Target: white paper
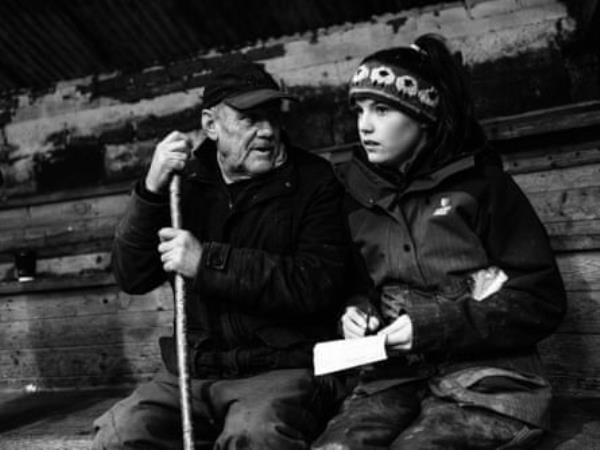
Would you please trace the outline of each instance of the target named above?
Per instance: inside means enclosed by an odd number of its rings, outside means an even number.
[[[480,270],[472,274],[471,276],[474,282],[473,285],[472,295],[475,300],[480,301],[485,300],[486,298],[499,291],[508,278],[504,271],[495,266],[490,266],[489,268]]]
[[[387,359],[385,347],[386,335],[375,335],[361,338],[336,340],[316,344],[313,351],[315,375],[322,375],[359,366]]]

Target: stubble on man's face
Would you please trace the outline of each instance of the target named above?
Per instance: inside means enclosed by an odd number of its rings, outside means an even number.
[[[218,136],[217,143],[219,164],[226,178],[237,179],[245,179],[265,173],[275,168],[281,160],[283,149],[281,142],[281,131],[279,119],[279,111],[272,107],[260,107],[245,111],[240,111],[223,104],[216,112],[215,119],[217,123]]]

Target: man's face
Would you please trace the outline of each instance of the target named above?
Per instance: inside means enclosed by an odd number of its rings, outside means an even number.
[[[225,178],[230,181],[250,178],[268,172],[281,164],[285,156],[281,140],[280,109],[280,102],[267,103],[244,111],[237,110],[223,103],[212,109],[212,132],[208,136],[216,142],[218,162]]]

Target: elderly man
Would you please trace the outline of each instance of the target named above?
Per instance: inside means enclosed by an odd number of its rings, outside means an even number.
[[[188,336],[192,383],[191,388],[193,421],[198,447],[226,449],[303,449],[317,435],[337,397],[338,383],[332,378],[313,378],[310,353],[315,341],[333,337],[343,294],[347,245],[340,207],[341,191],[328,163],[289,145],[281,130],[281,101],[289,97],[259,65],[247,63],[217,73],[205,87],[201,123],[207,138],[195,151],[184,134],[174,131],[158,144],[145,179],[136,186],[127,213],[117,229],[113,252],[114,271],[119,285],[128,293],[146,293],[177,273],[186,279]],[[95,449],[131,448],[178,449],[182,444],[174,338],[161,338],[160,345],[165,369],[96,421]],[[169,227],[168,184],[174,171],[182,173],[182,230]]]

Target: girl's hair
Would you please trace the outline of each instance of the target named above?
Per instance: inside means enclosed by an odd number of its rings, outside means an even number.
[[[486,141],[484,133],[475,116],[474,106],[466,72],[457,56],[453,56],[441,36],[433,34],[427,34],[420,37],[415,41],[423,60],[422,66],[432,78],[431,81],[438,87],[440,99],[437,123],[433,127],[433,135],[432,149],[434,166],[451,160],[464,153],[469,153],[482,146]]]
[[[426,157],[431,167],[437,167],[466,153],[471,153],[485,144],[485,136],[475,116],[472,98],[466,72],[457,56],[452,55],[442,36],[435,34],[426,34],[419,37],[413,45],[382,50],[368,56],[362,64],[372,65],[379,60],[393,67],[397,67],[435,86],[437,97],[435,109],[435,120],[431,121],[413,111],[412,114],[416,119],[429,124],[432,138]],[[406,107],[411,105],[406,100],[397,105],[410,114]]]

